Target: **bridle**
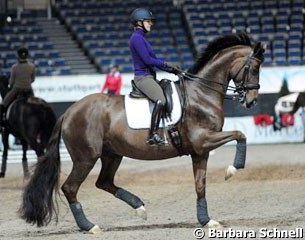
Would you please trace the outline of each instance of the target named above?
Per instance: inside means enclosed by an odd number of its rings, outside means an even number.
[[[236,86],[234,92],[244,92],[247,90],[260,89],[260,84],[258,83],[252,84],[248,82],[249,77],[250,61],[253,60],[257,61],[262,64],[262,60],[256,57],[252,51],[249,56],[248,54],[246,61],[245,62],[236,73],[232,79],[235,81],[235,80],[243,68],[244,70],[243,75],[242,79],[243,79],[240,85]]]
[[[214,83],[222,86],[228,90],[226,91],[232,91],[239,94],[239,98],[240,98],[245,95],[245,94],[247,90],[258,89],[260,88],[260,84],[258,83],[253,84],[249,83],[249,72],[251,59],[257,61],[262,64],[263,60],[255,56],[255,55],[252,51],[247,57],[247,58],[243,65],[241,66],[232,79],[235,83],[235,80],[244,68],[242,80],[243,79],[244,80],[240,84],[234,87],[220,82],[216,82],[202,77],[199,77],[195,75],[185,71],[181,71],[178,75],[180,81],[184,79],[185,78],[188,80],[193,81],[210,89],[224,96],[226,99],[235,100],[236,98],[214,88],[208,85],[209,82]]]
[[[240,85],[234,87],[220,82],[216,82],[202,77],[199,77],[195,75],[185,71],[181,71],[178,75],[182,98],[182,119],[184,119],[185,112],[188,98],[185,86],[185,80],[193,81],[203,86],[224,96],[225,99],[234,100],[238,99],[243,104],[246,94],[246,90],[259,89],[260,87],[259,83],[253,84],[249,83],[248,78],[249,80],[249,74],[250,64],[251,60],[256,60],[261,64],[263,61],[263,59],[258,57],[252,51],[247,57],[246,61],[244,63],[236,73],[232,79],[234,82],[237,77],[241,72],[244,68],[243,76],[243,80]],[[218,90],[207,84],[212,83],[220,85],[224,87],[228,91],[233,91],[234,93],[238,93],[238,98],[232,95],[228,95],[224,92]]]

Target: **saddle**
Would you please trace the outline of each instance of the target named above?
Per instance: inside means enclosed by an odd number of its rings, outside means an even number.
[[[171,81],[167,79],[162,79],[159,83],[163,91],[166,101],[165,107],[164,110],[165,117],[171,119],[171,113],[173,109],[173,101],[172,97],[173,89],[172,91]],[[142,93],[140,89],[139,90],[132,79],[131,83],[132,87],[132,90],[129,95],[132,98],[147,98],[147,96],[143,93]]]

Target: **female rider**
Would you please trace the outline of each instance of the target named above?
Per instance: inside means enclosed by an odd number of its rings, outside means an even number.
[[[174,64],[168,63],[161,59],[157,58],[154,53],[151,45],[146,38],[146,34],[151,31],[154,19],[152,12],[145,8],[137,8],[132,13],[130,17],[132,23],[134,27],[134,31],[129,40],[129,45],[134,67],[134,81],[137,88],[141,90],[150,100],[154,102],[154,106],[151,119],[151,125],[147,141],[150,144],[164,144],[164,140],[158,134],[159,125],[163,108],[166,102],[163,91],[156,79],[156,74],[155,67],[167,72],[177,74],[180,72],[180,67]]]

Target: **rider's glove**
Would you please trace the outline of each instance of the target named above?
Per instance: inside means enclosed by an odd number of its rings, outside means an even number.
[[[182,72],[181,66],[177,64],[168,62],[167,61],[166,65],[169,69],[169,72],[174,74],[176,75]]]

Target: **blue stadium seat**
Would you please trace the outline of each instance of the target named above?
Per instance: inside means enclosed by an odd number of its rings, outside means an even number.
[[[293,57],[288,57],[288,61],[289,65],[301,65],[302,63],[301,57],[299,56],[291,56]]]
[[[277,57],[279,58],[274,58],[274,61],[276,65],[282,66],[287,65],[287,61],[286,58],[282,57]]]
[[[59,74],[62,75],[70,75],[71,73],[71,69],[68,67],[63,67],[65,68],[60,68],[59,71],[60,71]]]

